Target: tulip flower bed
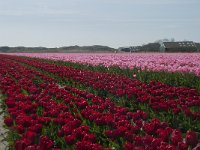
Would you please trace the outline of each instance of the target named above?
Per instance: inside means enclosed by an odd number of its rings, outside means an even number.
[[[143,82],[148,83],[152,81],[156,81],[161,82],[168,85],[175,86],[180,86],[192,88],[196,88],[200,93],[200,76],[191,71],[185,72],[184,73],[179,70],[173,71],[160,69],[148,69],[148,67],[147,66],[145,70],[141,69],[142,67],[135,65],[135,67],[124,67],[122,68],[118,62],[116,65],[112,65],[111,66],[112,62],[116,61],[122,57],[124,61],[130,64],[134,60],[135,62],[139,61],[145,56],[144,62],[146,60],[150,60],[146,58],[149,55],[149,57],[153,59],[157,59],[161,60],[161,58],[165,58],[169,58],[169,62],[176,62],[183,61],[185,57],[187,58],[185,54],[165,54],[167,55],[156,54],[152,55],[148,54],[141,54],[141,58],[139,54],[137,58],[135,54],[129,55],[126,54],[125,57],[129,57],[125,60],[122,55],[115,55],[107,54],[101,57],[106,57],[110,58],[110,61],[107,60],[109,59],[103,59],[104,63],[100,63],[99,66],[94,65],[96,64],[89,63],[90,62],[89,56],[94,57],[96,58],[98,63],[100,58],[101,54],[94,55],[90,54],[69,54],[69,56],[65,54],[64,53],[62,58],[60,54],[55,54],[55,57],[51,54],[40,54],[42,55],[35,54],[31,55],[22,53],[24,54],[10,54],[13,55],[26,55],[33,59],[42,61],[47,62],[53,64],[71,67],[81,70],[88,70],[97,72],[101,72],[115,74],[129,77],[130,78],[136,78]],[[193,55],[190,57],[193,59],[186,59],[189,64],[198,62],[198,59],[197,61],[199,55],[189,54],[187,56]],[[78,61],[81,55],[85,56],[81,59],[81,61]],[[105,62],[109,62],[110,64],[110,66],[104,64]],[[180,68],[185,65],[178,66],[178,64],[176,65],[179,69]],[[74,59],[63,59],[66,57],[72,58]],[[134,59],[132,60],[131,61],[132,56]],[[83,60],[85,60],[84,62],[80,62]],[[200,69],[197,67],[196,70]],[[42,58],[46,58],[47,59],[42,59]],[[176,55],[178,56],[180,57],[176,57]],[[86,62],[88,60],[88,64]],[[113,56],[113,58],[110,57]],[[94,59],[91,60],[94,61]],[[159,67],[158,64],[157,67]],[[59,56],[61,57],[56,57]],[[160,59],[159,56],[161,57]],[[193,62],[190,61],[192,60]],[[172,64],[171,67],[173,66]]]
[[[90,134],[90,126],[81,125],[81,120],[76,117],[72,115],[68,106],[63,104],[56,103],[48,93],[51,89],[46,90],[46,84],[51,83],[53,81],[46,76],[42,76],[45,84],[38,84],[41,86],[37,86],[33,84],[32,80],[34,81],[36,76],[40,73],[27,70],[21,66],[15,63],[4,60],[4,63],[1,63],[0,67],[1,71],[1,87],[2,93],[8,97],[5,100],[6,106],[9,113],[9,117],[6,117],[4,121],[7,126],[11,128],[13,141],[17,140],[13,148],[17,150],[30,149],[40,149],[44,150],[55,149],[60,149],[55,145],[57,145],[62,149],[73,149],[72,145],[76,142],[75,149],[103,149],[103,146],[95,143],[95,135]],[[59,133],[55,132],[60,128],[63,129],[64,136],[66,132],[66,136],[59,140]],[[65,131],[65,127],[70,127],[70,132],[74,131],[73,135]],[[77,138],[82,138],[79,142]],[[51,140],[50,137],[55,140],[56,141]],[[16,68],[18,71],[14,71]],[[24,76],[21,75],[23,72]]]
[[[68,67],[58,66],[55,65],[28,59],[24,58],[20,58],[9,56],[16,60],[47,71],[60,77],[64,79],[70,80],[70,82],[75,82],[72,84],[83,84],[92,88],[91,93],[95,88],[97,95],[106,96],[110,98],[114,96],[115,101],[120,103],[123,106],[131,108],[134,110],[136,105],[138,109],[144,110],[148,110],[150,113],[150,117],[154,118],[155,116],[164,121],[170,121],[173,127],[177,127],[177,126],[183,130],[192,129],[196,131],[200,132],[200,114],[199,110],[200,100],[200,96],[198,92],[194,89],[185,88],[168,86],[164,84],[157,82],[152,82],[148,85],[137,80],[130,79],[130,78],[113,75],[88,71],[82,71]]]
[[[165,122],[151,116],[149,110],[155,111],[155,115],[165,112],[173,111],[174,117],[183,116],[183,119],[189,118],[189,120],[199,121],[199,112],[191,112],[190,107],[199,106],[199,94],[195,89],[171,87],[161,83],[153,82],[148,85],[137,80],[110,74],[79,70],[50,64],[38,61],[12,56],[0,55],[0,89],[4,97],[5,123],[10,131],[8,141],[13,149],[22,150],[75,149],[79,150],[98,149],[124,149],[128,150],[137,149],[159,150],[166,149],[198,149],[199,145],[199,128],[197,123],[195,131],[187,130],[171,127],[171,122]],[[85,91],[75,88],[76,85],[84,86],[84,88],[88,87],[92,90]],[[139,105],[142,104],[141,107],[145,105],[145,109],[140,109],[140,107],[135,105],[131,105],[132,101]],[[69,85],[62,87],[59,85],[60,81],[64,81]],[[115,101],[124,101],[119,107]],[[102,97],[95,95],[95,91],[97,95],[102,95]],[[163,106],[157,108],[158,104]],[[174,111],[176,107],[178,111]],[[89,92],[94,90],[94,93]],[[109,97],[112,97],[112,101]]]
[[[31,57],[48,59],[55,60],[59,60],[73,62],[77,63],[88,64],[96,66],[101,65],[108,67],[113,66],[118,66],[122,68],[140,68],[143,70],[145,69],[155,71],[177,72],[181,72],[186,73],[190,72],[199,76],[200,74],[200,54],[198,53],[144,53],[140,53],[126,54],[122,53],[118,54],[69,54],[49,53],[45,54],[37,53],[34,54],[30,53],[14,53],[11,55],[26,56]]]

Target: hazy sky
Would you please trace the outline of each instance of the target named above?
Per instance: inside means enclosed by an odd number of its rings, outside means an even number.
[[[166,38],[174,38],[177,40],[192,40],[200,43],[200,0],[0,0],[0,46],[39,46],[56,47],[74,45],[106,45],[114,47],[136,45],[155,41],[156,40]]]

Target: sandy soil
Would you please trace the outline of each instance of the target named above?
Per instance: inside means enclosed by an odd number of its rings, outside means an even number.
[[[8,143],[5,141],[3,140],[5,139],[7,130],[3,127],[4,125],[4,114],[0,114],[0,150],[8,150],[9,148],[8,147]],[[0,106],[0,108],[0,113],[2,110]],[[1,99],[1,94],[0,96],[0,101]]]

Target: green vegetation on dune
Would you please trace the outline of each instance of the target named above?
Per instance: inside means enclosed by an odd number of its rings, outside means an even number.
[[[22,47],[24,46],[18,47],[10,47],[6,46],[0,47],[0,52],[5,53],[61,53],[80,52],[115,52],[116,50],[116,49],[106,46],[97,45],[89,46],[77,46],[77,45],[75,46],[62,47],[56,48],[58,47],[53,48],[39,47]]]

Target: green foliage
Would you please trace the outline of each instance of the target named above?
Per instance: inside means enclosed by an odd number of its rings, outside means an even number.
[[[72,46],[64,47],[54,48],[38,47],[22,47],[24,46],[16,47],[10,47],[6,46],[0,47],[0,52],[7,53],[61,53],[78,52],[113,52],[117,50],[117,49],[112,48],[107,46],[95,45],[91,46]]]

